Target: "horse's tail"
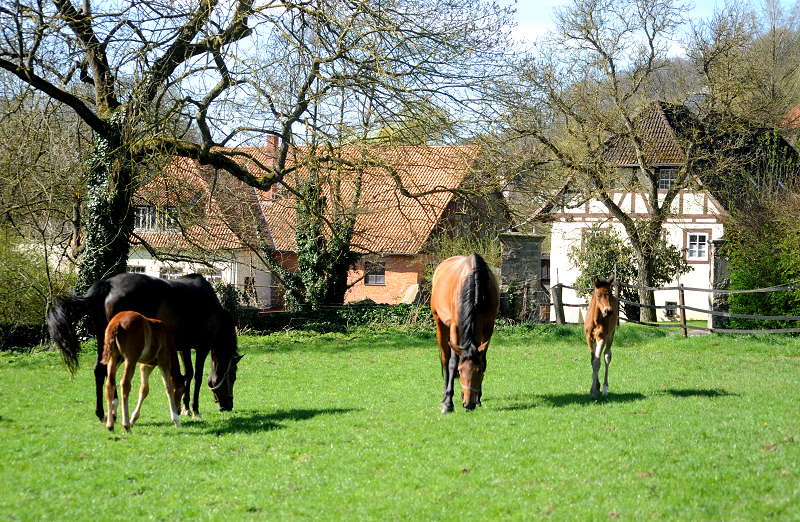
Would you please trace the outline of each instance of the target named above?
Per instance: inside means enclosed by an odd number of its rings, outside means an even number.
[[[461,292],[461,299],[459,311],[459,333],[462,350],[474,345],[474,330],[477,311],[487,306],[489,297],[486,290],[490,288],[491,276],[490,268],[480,255],[474,252],[471,256],[473,260],[473,271],[465,278]]]
[[[103,348],[103,352],[101,360],[101,364],[107,365],[119,352],[117,341],[117,337],[119,326],[119,321],[112,320],[106,331],[105,340]]]
[[[80,346],[75,329],[75,323],[88,314],[94,304],[99,300],[104,300],[110,291],[111,285],[105,279],[95,283],[90,287],[85,296],[81,297],[74,295],[55,300],[48,308],[47,319],[48,328],[51,338],[61,351],[65,363],[73,375],[78,369],[78,355]]]

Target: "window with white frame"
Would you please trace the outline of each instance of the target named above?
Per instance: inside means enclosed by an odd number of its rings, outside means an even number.
[[[137,231],[177,231],[179,228],[177,210],[173,207],[166,207],[159,209],[149,206],[136,206],[134,209],[134,229]]]
[[[160,270],[160,278],[170,280],[176,279],[182,275],[182,269],[178,268],[162,267]]]
[[[145,272],[145,267],[143,266],[134,266],[128,265],[126,269],[126,272],[131,273],[137,273],[144,274]]]
[[[222,274],[220,270],[212,269],[201,269],[198,273],[204,277],[208,281],[213,285],[220,283],[222,283]]]
[[[679,173],[678,169],[659,169],[659,190],[669,190],[675,183],[677,179]]]
[[[708,233],[689,233],[688,237],[687,260],[707,260],[708,256]]]
[[[365,262],[365,285],[385,285],[385,263],[379,263]]]

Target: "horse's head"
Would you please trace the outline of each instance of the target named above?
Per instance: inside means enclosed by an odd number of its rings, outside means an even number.
[[[219,411],[231,411],[233,408],[233,388],[236,380],[239,360],[244,356],[235,354],[222,357],[214,357],[212,352],[212,364],[208,379],[208,384],[214,396],[215,400],[219,405]]]
[[[226,311],[222,316],[222,325],[212,345],[211,356],[212,362],[207,384],[211,389],[220,411],[231,411],[233,407],[233,388],[236,380],[239,360],[244,356],[237,354],[237,343],[236,332],[231,315]]]
[[[615,310],[613,293],[611,287],[615,280],[615,276],[611,275],[608,279],[596,277],[594,279],[594,298],[597,304],[597,308],[604,318],[611,317]]]
[[[486,353],[489,342],[487,341],[476,347],[471,343],[463,347],[459,347],[454,343],[450,341],[450,346],[459,356],[460,360],[458,366],[459,375],[462,387],[462,405],[466,411],[471,411],[477,406],[482,405],[480,401],[483,377],[486,370]]]

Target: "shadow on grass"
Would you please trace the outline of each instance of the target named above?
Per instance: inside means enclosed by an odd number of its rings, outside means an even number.
[[[648,397],[640,393],[623,393],[619,394],[611,392],[606,396],[602,397],[596,401],[591,399],[589,392],[585,393],[552,394],[546,395],[530,395],[525,398],[510,397],[509,400],[517,401],[518,403],[499,408],[500,410],[511,411],[526,410],[534,408],[538,406],[559,407],[597,403],[624,403],[644,400]],[[527,402],[523,402],[526,398],[530,398]]]
[[[254,411],[245,411],[209,425],[202,430],[202,434],[211,434],[252,433],[282,429],[286,422],[307,420],[320,415],[344,414],[357,410],[350,408],[330,408],[328,409],[303,409],[279,410],[272,413],[262,413]]]
[[[732,393],[719,389],[668,389],[663,392],[674,397],[688,398],[689,397],[720,397],[737,396],[737,394]]]

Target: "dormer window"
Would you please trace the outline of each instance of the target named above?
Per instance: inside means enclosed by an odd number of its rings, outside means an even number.
[[[158,209],[148,206],[136,206],[134,209],[134,227],[135,231],[145,232],[175,232],[179,231],[178,215],[175,207],[165,207],[162,209]]]
[[[672,188],[676,181],[678,176],[679,170],[677,169],[659,169],[659,190],[668,190]]]

